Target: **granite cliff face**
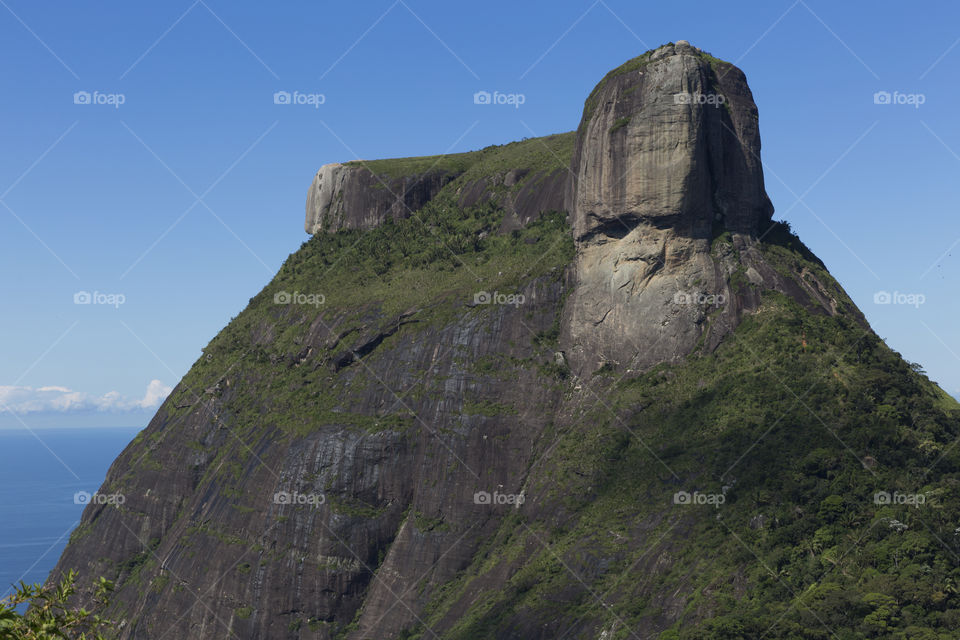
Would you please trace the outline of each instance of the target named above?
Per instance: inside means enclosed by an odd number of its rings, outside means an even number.
[[[716,228],[727,230],[749,257],[744,265],[759,286],[783,289],[751,247],[758,231],[769,226],[772,207],[764,190],[756,107],[741,71],[682,42],[657,49],[610,72],[589,95],[577,135],[568,190],[571,222],[578,245],[577,284],[568,310],[565,330],[577,371],[592,370],[607,360],[638,368],[680,359],[691,351],[706,330],[710,344],[715,344],[736,325],[741,312],[756,309],[757,299],[738,297],[728,284],[738,264],[709,252]],[[707,315],[716,308],[724,310],[712,329],[705,326]],[[708,304],[676,304],[682,298],[705,300]]]
[[[369,229],[379,226],[387,219],[396,220],[407,218],[427,204],[450,182],[458,179],[458,206],[468,208],[491,200],[505,212],[500,231],[508,231],[525,226],[544,212],[564,210],[564,190],[567,179],[567,167],[536,171],[524,166],[516,166],[489,176],[477,168],[478,158],[467,153],[455,156],[423,159],[407,159],[426,167],[419,172],[398,176],[375,172],[378,164],[359,161],[349,164],[332,163],[321,167],[308,190],[305,225],[306,233],[334,232],[345,229]]]
[[[380,225],[389,217],[394,220],[407,217],[410,211],[417,211],[437,194],[456,174],[440,171],[432,171],[422,175],[380,178],[362,166],[350,166],[338,163],[333,163],[322,166],[314,178],[307,196],[305,229],[307,233],[331,232],[343,229],[370,229]]]
[[[581,240],[593,234],[608,234],[618,237],[637,224],[670,227],[688,236],[709,238],[714,223],[739,233],[754,234],[770,219],[773,208],[765,192],[761,164],[757,109],[743,73],[731,64],[714,59],[683,42],[665,46],[612,70],[589,95],[578,131],[578,142],[572,159],[571,208],[575,236]]]
[[[827,485],[781,486],[827,459],[830,478],[867,473],[856,455],[884,458],[875,434],[860,439],[853,417],[841,448],[777,384],[804,385],[820,370],[829,371],[820,403],[838,421],[865,406],[858,380],[870,378],[868,397],[882,392],[872,361],[909,381],[914,424],[937,425],[931,441],[946,442],[960,430],[934,402],[938,391],[887,350],[825,268],[781,223],[774,223],[763,185],[756,107],[740,70],[682,42],[661,47],[612,70],[588,97],[578,131],[447,156],[325,165],[309,187],[305,227],[313,235],[239,317],[217,336],[147,427],[113,464],[101,492],[123,492],[124,505],[89,505],[54,574],[72,567],[118,581],[113,613],[123,638],[587,638],[676,637],[738,611],[736,602],[763,580],[737,544],[776,522],[811,534]],[[717,538],[721,511],[670,500],[679,490],[723,497],[723,526],[739,535]],[[780,629],[791,637],[797,607],[785,606]],[[832,448],[812,462],[804,449],[812,439]],[[801,577],[802,556],[776,561]],[[790,440],[771,430],[786,417]]]

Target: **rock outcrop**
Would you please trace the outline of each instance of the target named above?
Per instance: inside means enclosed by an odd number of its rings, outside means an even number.
[[[731,64],[717,60],[686,43],[662,47],[630,61],[607,74],[587,99],[573,156],[570,208],[575,237],[581,241],[595,234],[619,238],[639,224],[672,229],[689,237],[710,239],[714,224],[737,233],[755,234],[774,212],[765,191],[761,164],[757,109],[743,73]]]
[[[562,325],[572,367],[584,376],[609,362],[642,369],[660,362],[677,362],[703,341],[714,346],[735,327],[742,314],[755,308],[757,298],[727,286],[737,270],[768,274],[768,282],[755,278],[755,286],[787,291],[755,253],[747,252],[757,263],[741,263],[710,254],[713,237],[729,231],[741,247],[749,247],[757,235],[769,226],[773,208],[763,186],[757,109],[743,72],[682,41],[660,47],[628,62],[608,73],[587,97],[569,168],[535,172],[517,167],[486,178],[471,177],[468,168],[436,170],[399,177],[375,174],[361,163],[325,165],[318,171],[307,197],[306,230],[311,233],[349,228],[370,229],[389,218],[406,218],[432,199],[448,182],[456,181],[462,208],[492,200],[505,211],[501,232],[523,227],[547,210],[567,209],[578,246],[575,287]]]
[[[382,168],[383,161],[368,163],[359,160],[348,164],[333,163],[325,165],[317,172],[309,188],[306,203],[305,231],[310,234],[335,232],[342,229],[370,229],[380,225],[388,218],[396,220],[411,216],[428,203],[450,183],[454,183],[458,205],[465,209],[489,202],[505,211],[500,231],[511,231],[525,226],[546,212],[564,210],[569,170],[568,166],[545,168],[525,166],[523,156],[512,161],[517,165],[490,171],[485,167],[484,156],[497,153],[495,148],[471,154],[458,154],[469,158],[448,167],[438,167],[436,161],[426,170],[409,172],[399,176],[390,175],[397,167]],[[402,169],[405,158],[395,161]]]
[[[761,264],[739,264],[711,254],[711,242],[717,233],[730,231],[741,245],[749,247],[758,231],[768,227],[773,209],[763,187],[757,110],[742,71],[681,41],[645,54],[608,73],[587,98],[572,158],[568,197],[573,232],[578,243],[577,282],[567,313],[565,328],[574,369],[583,374],[611,361],[641,370],[659,362],[675,362],[690,353],[706,332],[713,332],[707,341],[714,344],[735,326],[741,313],[754,307],[757,301],[728,286],[738,267],[767,271]],[[706,326],[708,315],[720,311],[712,327]]]
[[[425,173],[403,177],[377,176],[361,163],[351,164],[332,163],[322,166],[315,176],[309,189],[306,204],[305,229],[307,233],[334,232],[343,229],[370,229],[380,225],[388,218],[396,220],[407,217],[430,201],[444,186],[459,174],[433,169]]]

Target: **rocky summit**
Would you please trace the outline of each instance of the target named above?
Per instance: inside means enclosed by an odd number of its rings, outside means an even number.
[[[774,213],[764,188],[757,107],[740,69],[680,40],[648,52],[610,71],[588,95],[577,130],[459,154],[326,164],[315,175],[305,202],[307,240],[266,287],[214,338],[147,427],[114,462],[100,492],[125,495],[122,504],[89,504],[54,572],[112,579],[118,585],[107,613],[121,638],[431,639],[944,638],[960,635],[960,505],[951,498],[960,477],[960,406],[882,342],[825,267]]]

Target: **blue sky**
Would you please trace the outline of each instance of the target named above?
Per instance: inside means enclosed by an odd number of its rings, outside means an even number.
[[[605,71],[663,42],[684,39],[743,68],[759,105],[767,188],[778,213],[824,261],[887,342],[955,395],[960,394],[960,335],[956,281],[960,264],[960,129],[957,122],[960,9],[948,2],[930,2],[920,12],[903,3],[802,1],[647,3],[619,1],[458,3],[411,0],[355,3],[195,1],[158,3],[1,1],[0,6],[0,90],[0,258],[5,276],[0,282],[5,314],[0,314],[0,399],[21,411],[20,417],[0,416],[0,425],[144,424],[166,389],[176,383],[219,329],[235,316],[302,242],[305,192],[317,167],[331,161],[462,151],[575,128],[586,96]],[[523,94],[522,106],[475,105],[471,96],[479,90]],[[274,104],[277,91],[322,97],[322,104]],[[97,293],[93,304],[74,304],[77,292]],[[893,293],[891,305],[874,303],[877,292]]]

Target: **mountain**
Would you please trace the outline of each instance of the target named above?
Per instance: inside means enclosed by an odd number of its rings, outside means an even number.
[[[91,502],[52,575],[72,569],[118,582],[111,612],[122,638],[370,638],[518,639],[628,638],[945,638],[960,635],[960,507],[956,500],[960,405],[884,344],[827,269],[773,213],[763,183],[757,110],[742,71],[682,41],[652,50],[610,71],[588,96],[577,131],[458,154],[325,165],[309,186],[305,226],[312,236],[211,343],[150,422],[113,464],[100,493],[126,499]]]

